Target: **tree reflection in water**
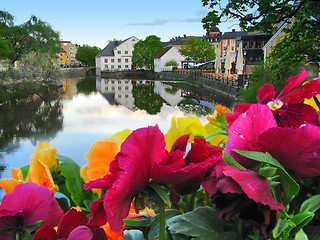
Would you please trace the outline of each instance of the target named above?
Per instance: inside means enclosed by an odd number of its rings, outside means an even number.
[[[137,84],[133,86],[132,92],[134,99],[134,105],[138,108],[142,110],[146,110],[148,114],[153,115],[154,115],[160,112],[163,104],[163,100],[159,98],[155,93],[154,95],[154,83],[150,83],[150,85],[144,84]]]
[[[60,98],[56,96],[57,97],[47,97],[34,100],[14,102],[8,103],[0,106],[0,155],[1,161],[2,159],[1,153],[12,153],[18,150],[20,146],[20,141],[28,139],[35,145],[40,140],[44,139],[49,140],[53,139],[60,130],[62,130],[63,125],[62,104]]]

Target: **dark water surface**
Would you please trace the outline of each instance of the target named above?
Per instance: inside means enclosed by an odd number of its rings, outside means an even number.
[[[81,166],[88,162],[84,158],[85,153],[89,151],[91,144],[101,138],[106,138],[124,129],[135,129],[157,124],[164,134],[170,127],[172,117],[197,116],[202,122],[206,123],[206,116],[214,113],[214,105],[221,102],[194,93],[190,87],[186,90],[181,90],[181,83],[178,89],[173,83],[141,80],[121,80],[96,78],[88,79],[72,79],[63,79],[63,93],[59,96],[44,96],[38,100],[36,96],[26,102],[14,103],[0,106],[0,163],[5,169],[0,173],[2,178],[11,178],[10,167],[19,168],[29,164],[30,157],[39,141],[49,141],[51,146],[58,149],[58,153],[70,157]]]

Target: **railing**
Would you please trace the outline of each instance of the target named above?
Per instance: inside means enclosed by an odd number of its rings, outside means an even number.
[[[216,72],[213,70],[192,69],[174,69],[171,71],[177,73],[182,74],[186,74],[190,75],[194,78],[192,79],[197,79],[201,77],[207,80],[212,81],[220,82],[228,85],[237,86],[243,86],[243,80],[236,74],[214,73]]]

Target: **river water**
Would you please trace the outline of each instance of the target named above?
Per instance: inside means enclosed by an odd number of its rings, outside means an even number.
[[[15,103],[8,106],[0,106],[0,125],[1,129],[0,148],[0,163],[4,168],[0,177],[5,178],[11,177],[10,167],[19,168],[29,164],[30,157],[35,147],[39,141],[49,141],[51,146],[57,149],[59,154],[65,155],[71,158],[81,166],[88,162],[83,158],[93,143],[99,139],[108,137],[124,129],[135,129],[157,124],[162,132],[166,133],[170,126],[172,117],[197,116],[202,122],[206,123],[206,116],[214,113],[214,106],[218,101],[194,94],[191,89],[185,90],[176,87],[173,83],[165,82],[141,80],[123,80],[96,78],[87,79],[79,78],[65,78],[63,82],[63,91],[61,96],[44,96],[40,99],[35,96],[27,102]]]

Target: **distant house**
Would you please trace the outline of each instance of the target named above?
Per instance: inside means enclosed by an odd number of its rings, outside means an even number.
[[[116,71],[127,70],[131,69],[132,61],[132,56],[134,48],[134,44],[140,40],[133,36],[123,41],[111,41],[101,52],[97,54],[95,58],[96,68],[96,75],[100,75],[102,71]]]
[[[288,23],[286,22],[280,26],[280,27],[277,32],[274,33],[274,34],[269,40],[263,47],[264,56],[264,60],[266,60],[266,57],[271,53],[278,42],[279,42],[287,35],[283,30],[288,27]]]
[[[178,68],[182,68],[182,64],[181,61],[185,60],[185,58],[179,51],[177,46],[167,46],[158,54],[154,57],[154,71],[156,72],[160,72],[167,69],[167,70],[171,70],[172,68],[173,67],[166,66],[166,63],[171,60],[173,60],[177,62],[178,64]]]
[[[68,66],[73,65],[79,62],[75,59],[77,48],[80,47],[76,44],[73,44],[69,41],[61,41],[60,44],[61,44],[61,48],[65,51],[65,57],[63,63]]]

